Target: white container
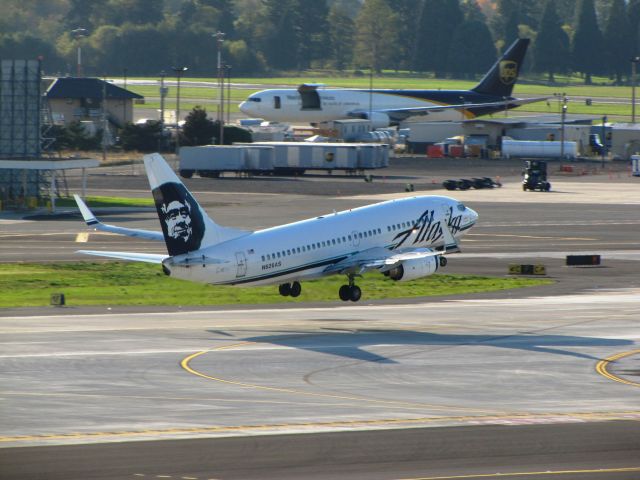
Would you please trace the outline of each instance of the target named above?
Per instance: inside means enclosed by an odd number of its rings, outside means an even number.
[[[560,158],[562,154],[564,159],[572,159],[577,157],[577,142],[566,141],[562,142],[556,141],[523,141],[507,139],[503,137],[502,144],[502,155],[508,158],[512,157],[535,158]],[[564,149],[561,147],[564,142]]]

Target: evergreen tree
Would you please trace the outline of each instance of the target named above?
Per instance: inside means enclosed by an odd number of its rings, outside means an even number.
[[[298,0],[264,0],[269,28],[266,37],[264,46],[262,50],[266,57],[268,64],[274,68],[284,70],[298,68],[298,50],[302,34],[300,30],[299,13],[300,15]]]
[[[547,72],[549,82],[555,82],[554,73],[565,71],[567,64],[567,59],[569,52],[569,40],[562,27],[561,21],[557,14],[555,6],[555,0],[548,0],[545,7],[540,25],[540,29],[533,45],[534,69],[539,72]]]
[[[466,20],[458,26],[454,35],[450,46],[449,61],[449,73],[467,78],[474,78],[475,74],[480,74],[486,71],[495,61],[496,55],[496,51],[490,31],[486,23],[476,20]],[[473,42],[469,42],[469,38],[474,38]]]
[[[354,52],[354,62],[361,68],[372,68],[377,72],[390,65],[397,41],[397,16],[384,0],[368,0],[364,4],[355,21],[356,33],[356,40]]]
[[[215,8],[218,12],[218,21],[215,29],[225,33],[226,38],[231,39],[235,38],[235,27],[234,29],[235,15],[232,0],[199,0],[203,4]]]
[[[212,144],[217,134],[216,123],[208,118],[206,110],[200,106],[196,106],[185,118],[185,123],[181,131],[182,135],[180,142],[181,145],[203,145]]]
[[[594,4],[594,0],[581,0],[578,9],[578,19],[572,43],[571,54],[574,70],[584,73],[585,84],[592,84],[592,74],[603,72],[603,65],[606,61],[603,55],[604,40],[597,21]]]
[[[415,56],[416,48],[416,41],[418,30],[417,25],[419,8],[422,4],[422,0],[386,0],[387,5],[397,14],[397,35],[399,39],[393,59],[394,67],[396,70],[403,69],[410,69],[412,66],[412,61]]]
[[[328,17],[329,30],[330,60],[333,67],[339,70],[344,70],[351,62],[353,49],[351,48],[353,40],[354,22],[343,8],[335,4],[330,9]]]
[[[609,72],[615,75],[617,84],[622,84],[622,74],[629,71],[629,62],[633,52],[633,38],[630,31],[624,0],[613,0],[609,13],[607,24],[605,28],[604,37],[606,49],[606,57],[608,61]]]
[[[328,26],[327,19],[329,11],[327,5],[326,0],[297,0],[297,5],[298,13],[297,18],[299,25],[300,37],[297,52],[298,68],[300,69],[309,67],[313,61],[319,60],[323,60],[327,57],[326,48],[328,40]]]
[[[630,0],[627,7],[627,13],[630,35],[630,41],[632,56],[640,56],[640,0]]]
[[[434,71],[437,77],[444,76],[448,63],[449,48],[454,32],[463,20],[463,16],[458,0],[425,0],[418,27],[418,32],[416,58],[414,62],[415,69],[419,71]]]

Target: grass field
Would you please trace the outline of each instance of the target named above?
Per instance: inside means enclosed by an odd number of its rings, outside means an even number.
[[[153,199],[149,198],[108,197],[101,196],[88,196],[84,199],[89,207],[153,207],[154,205]],[[65,197],[56,200],[56,205],[59,207],[75,207],[76,203],[74,199],[70,197]]]
[[[39,264],[0,264],[0,307],[44,306],[49,304],[51,294],[64,292],[68,306],[91,305],[194,305],[257,304],[327,301],[336,301],[338,288],[345,280],[343,276],[334,276],[319,280],[304,282],[302,295],[296,299],[284,298],[279,295],[275,286],[244,288],[197,284],[170,278],[164,275],[159,266],[139,263],[107,262],[70,262],[66,263]],[[545,278],[492,277],[438,274],[411,282],[397,283],[378,274],[367,274],[357,282],[363,291],[363,300],[460,294],[493,291],[554,283]]]

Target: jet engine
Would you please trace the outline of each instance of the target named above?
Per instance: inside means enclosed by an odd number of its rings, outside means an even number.
[[[402,261],[399,265],[393,268],[387,272],[390,278],[396,281],[407,281],[431,275],[437,271],[439,261],[437,256],[430,256],[421,258]]]
[[[390,118],[387,114],[379,112],[372,112],[370,116],[368,112],[363,112],[362,118],[370,120],[372,125],[372,129],[380,128],[384,128],[390,126],[391,122]]]

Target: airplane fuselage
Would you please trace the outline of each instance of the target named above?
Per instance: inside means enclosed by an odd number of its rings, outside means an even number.
[[[469,103],[476,104],[502,101],[507,99],[464,90],[386,90],[332,89],[318,88],[317,93],[318,101],[311,107],[305,106],[301,94],[295,89],[274,89],[259,91],[240,104],[239,108],[246,115],[284,123],[320,123],[335,120],[359,118],[353,112],[362,112],[366,117],[370,111],[374,120],[376,120],[376,112],[393,109],[431,107]],[[495,107],[469,109],[444,109],[440,111],[432,111],[427,115],[420,115],[412,118],[421,121],[451,121],[469,118],[499,110]]]
[[[407,249],[440,247],[443,243],[443,234],[440,222],[443,218],[456,238],[462,235],[476,222],[477,215],[474,211],[452,198],[441,196],[421,196],[387,202],[345,211],[332,213],[314,218],[254,232],[245,236],[202,249],[196,255],[192,253],[169,258],[164,264],[172,276],[188,280],[214,284],[249,285],[281,284],[290,281],[321,276],[327,268],[354,254],[374,248],[382,248],[399,252]]]

